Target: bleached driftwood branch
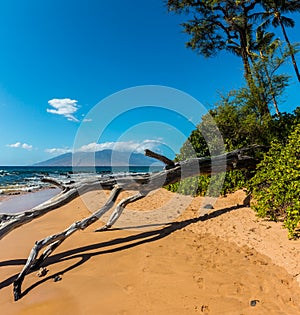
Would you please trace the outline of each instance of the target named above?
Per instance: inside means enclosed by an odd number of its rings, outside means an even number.
[[[43,181],[50,183],[62,189],[58,195],[48,201],[29,210],[21,213],[13,214],[0,214],[0,240],[6,235],[16,228],[28,223],[37,218],[68,203],[80,195],[87,192],[101,189],[106,190],[112,190],[114,186],[118,183],[122,186],[124,190],[139,190],[148,187],[153,189],[176,182],[187,177],[195,176],[200,174],[205,175],[210,175],[212,163],[214,164],[214,172],[218,171],[217,165],[220,164],[221,171],[223,171],[224,159],[226,159],[226,170],[251,167],[256,163],[253,158],[246,157],[241,155],[244,150],[237,150],[221,156],[214,157],[213,161],[209,158],[192,159],[176,164],[165,157],[165,160],[159,159],[166,163],[168,168],[173,164],[173,168],[167,169],[157,174],[140,176],[130,176],[119,178],[115,177],[109,179],[105,179],[97,177],[91,179],[63,184],[51,178],[44,178]],[[146,155],[154,157],[161,156],[146,149]]]
[[[258,161],[251,157],[243,155],[246,149],[237,150],[221,155],[209,158],[195,158],[184,161],[177,164],[162,156],[147,150],[145,153],[150,156],[155,157],[167,164],[166,169],[158,173],[144,176],[137,176],[117,177],[110,179],[92,179],[83,181],[76,183],[73,182],[66,185],[56,184],[64,189],[55,199],[31,210],[24,214],[3,218],[4,225],[0,228],[0,236],[3,236],[13,229],[30,221],[35,218],[40,216],[71,201],[79,195],[92,190],[104,189],[111,190],[111,194],[103,207],[88,217],[80,221],[74,223],[62,232],[49,236],[41,240],[37,241],[32,249],[25,265],[22,271],[14,282],[14,298],[16,302],[22,296],[21,291],[21,286],[25,276],[30,270],[37,269],[48,256],[68,237],[78,230],[83,230],[98,220],[114,205],[117,198],[122,190],[129,190],[138,191],[138,193],[119,202],[106,225],[95,231],[107,229],[116,222],[123,210],[128,204],[144,197],[151,191],[169,184],[172,184],[186,178],[201,175],[211,175],[230,170],[237,169],[254,168]],[[40,251],[46,247],[45,251],[37,258]]]
[[[0,214],[0,240],[13,230],[39,217],[68,203],[80,195],[87,192],[101,189],[106,190],[112,190],[118,181],[117,178],[105,179],[104,180],[96,176],[95,178],[81,181],[77,182],[71,182],[66,184],[60,183],[55,180],[51,178],[45,178],[42,180],[58,187],[63,190],[56,196],[52,198],[48,201],[41,204],[31,209],[24,212],[13,214]],[[143,183],[145,179],[150,176],[147,175],[143,176],[137,176],[133,179],[139,183]],[[129,176],[127,179],[125,178],[121,180],[125,182],[128,180],[128,182],[133,181],[131,176],[129,181]]]
[[[154,152],[150,150],[146,149],[145,152],[145,154],[146,156],[154,158],[162,162],[166,165],[166,169],[169,169],[175,167],[175,165],[174,161],[171,160],[166,157]]]

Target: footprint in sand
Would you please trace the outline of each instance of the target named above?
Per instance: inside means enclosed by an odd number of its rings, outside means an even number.
[[[204,289],[205,285],[205,281],[204,278],[200,277],[196,275],[194,275],[193,278],[196,282],[198,286],[200,289]]]
[[[128,285],[124,287],[125,291],[129,294],[133,293],[134,290],[134,286],[130,285]]]
[[[245,288],[243,284],[238,282],[234,282],[234,287],[236,291],[237,294],[240,294],[244,292],[244,288]]]
[[[201,309],[201,312],[205,314],[205,315],[209,313],[209,306],[206,305],[202,305],[200,311]]]

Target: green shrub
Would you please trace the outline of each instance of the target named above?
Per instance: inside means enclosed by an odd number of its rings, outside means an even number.
[[[299,230],[300,216],[300,128],[300,124],[298,124],[288,138],[287,144],[283,147],[279,141],[273,141],[269,152],[265,154],[264,158],[258,166],[255,176],[251,179],[249,188],[254,198],[256,204],[252,206],[257,212],[260,217],[265,217],[275,221],[283,221],[285,226],[288,230],[288,234],[290,238],[296,237],[300,236]]]
[[[206,176],[201,176],[189,178],[183,180],[174,184],[168,185],[166,188],[171,191],[179,193],[184,195],[201,196],[208,195],[217,197],[220,195],[225,195],[229,193],[233,192],[239,189],[245,188],[247,179],[250,175],[249,171],[234,170],[226,172],[225,179],[223,174],[217,175],[212,176],[214,177]]]
[[[300,123],[300,107],[296,108],[293,113],[283,113],[274,116],[266,115],[262,118],[247,102],[247,97],[243,96],[244,90],[230,93],[220,101],[214,109],[210,110],[209,114],[203,116],[201,122],[196,129],[192,131],[186,142],[184,143],[175,159],[177,161],[182,161],[190,158],[214,156],[223,153],[224,146],[227,152],[240,148],[246,147],[252,144],[260,144],[269,147],[272,141],[277,141],[281,147],[286,145],[288,136],[296,125]],[[166,188],[172,191],[187,195],[206,195],[207,193],[212,196],[220,194],[225,195],[238,189],[245,188],[249,180],[255,173],[247,170],[242,171],[237,170],[226,172],[224,183],[222,188],[218,185],[210,185],[210,177],[201,176],[190,179],[186,179],[179,183],[167,186]],[[263,159],[265,153],[261,150],[253,150],[252,152],[248,152],[251,156],[259,160]],[[215,176],[211,178],[215,181]]]
[[[168,185],[166,188],[171,191],[179,193],[184,195],[199,196],[197,195],[203,196],[205,195],[209,186],[210,181],[210,177],[206,176],[197,176],[199,177],[195,177],[187,178],[181,181],[174,184]]]

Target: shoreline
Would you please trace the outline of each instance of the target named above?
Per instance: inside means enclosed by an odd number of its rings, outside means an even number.
[[[10,214],[15,213],[23,212],[29,210],[38,205],[50,199],[59,193],[60,189],[56,187],[45,187],[35,191],[28,192],[28,191],[25,192],[23,191],[16,194],[11,194],[3,195],[3,198],[0,197],[0,213]]]

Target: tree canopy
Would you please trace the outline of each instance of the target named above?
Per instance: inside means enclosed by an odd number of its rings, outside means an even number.
[[[291,1],[233,0],[222,1],[218,0],[199,1],[195,0],[168,0],[167,4],[169,11],[187,15],[187,21],[182,24],[184,30],[190,37],[186,44],[187,47],[206,57],[212,57],[222,50],[228,51],[241,58],[244,70],[244,76],[249,90],[255,102],[261,116],[270,114],[269,106],[271,101],[277,114],[279,114],[278,99],[287,83],[288,77],[283,74],[277,74],[279,67],[286,61],[288,56],[292,57],[293,65],[299,80],[299,74],[295,58],[296,46],[290,43],[285,27],[292,27],[296,24],[292,18],[283,16],[287,13],[299,12],[300,1]],[[288,48],[283,48],[283,42],[278,38],[274,39],[274,32],[266,32],[271,26],[274,28],[280,25]]]
[[[223,95],[191,134],[180,150],[177,159],[182,160],[196,155],[197,157],[213,155],[214,145],[207,145],[207,134],[210,134],[210,144],[214,144],[214,138],[219,139],[213,128],[217,128],[221,134],[227,151],[255,144],[271,149],[266,152],[256,152],[256,158],[262,162],[256,171],[234,170],[227,172],[221,193],[225,194],[239,188],[247,188],[257,200],[255,208],[259,215],[275,220],[282,220],[289,231],[289,237],[299,235],[297,228],[300,222],[299,203],[299,180],[300,176],[299,155],[299,137],[300,107],[296,108],[293,113],[280,113],[280,104],[290,78],[287,74],[280,72],[282,66],[290,57],[297,77],[300,81],[295,55],[298,51],[296,45],[290,42],[285,28],[296,25],[290,14],[300,12],[300,0],[278,0],[274,1],[264,0],[209,0],[205,1],[193,0],[168,0],[167,4],[170,11],[185,15],[188,19],[182,25],[186,33],[190,36],[186,46],[206,57],[212,57],[224,50],[241,58],[246,85]],[[199,177],[186,180],[179,184],[170,184],[169,189],[186,194],[213,194],[209,184],[213,177]],[[281,28],[284,41],[274,35],[277,27]],[[275,115],[271,115],[270,106],[274,107]]]

